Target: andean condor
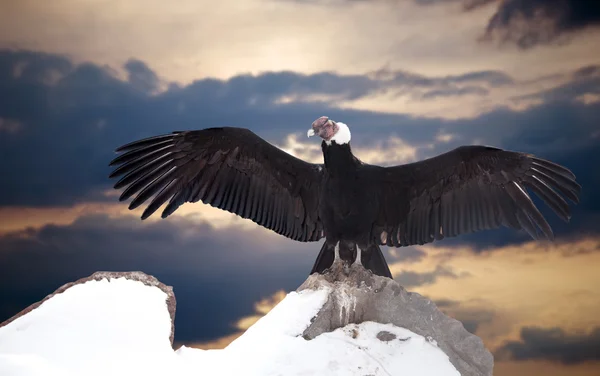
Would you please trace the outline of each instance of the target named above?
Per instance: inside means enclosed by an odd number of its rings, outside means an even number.
[[[323,116],[313,122],[307,136],[321,136],[324,164],[314,164],[303,161],[270,144],[248,129],[228,127],[176,132],[140,140],[119,147],[116,152],[124,152],[109,164],[118,167],[109,177],[122,176],[113,188],[126,188],[120,197],[121,201],[135,196],[128,208],[133,210],[154,196],[143,213],[141,219],[146,219],[168,201],[161,218],[169,216],[183,203],[200,201],[236,214],[294,240],[305,242],[325,240],[311,271],[321,273],[338,261],[360,263],[375,274],[393,278],[379,246],[384,245],[398,247],[428,243],[447,237],[503,226],[525,230],[534,240],[542,237],[553,239],[552,229],[526,193],[527,188],[539,195],[554,212],[566,222],[570,219],[569,205],[557,191],[576,204],[581,188],[570,169],[525,153],[509,151],[487,146],[464,146],[422,161],[389,167],[365,164],[352,154],[350,143],[351,134],[347,125]]]

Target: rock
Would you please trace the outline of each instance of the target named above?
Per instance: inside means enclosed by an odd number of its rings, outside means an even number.
[[[172,346],[174,339],[174,325],[176,306],[176,299],[173,292],[173,288],[162,283],[152,276],[139,271],[125,272],[113,272],[99,271],[87,277],[65,284],[39,302],[34,303],[6,321],[0,323],[0,328],[4,327],[21,316],[25,315],[38,307],[42,304],[56,295],[64,292],[68,289],[76,285],[82,284],[86,282],[94,280],[98,281],[103,279],[112,280],[110,279],[123,278],[141,282],[148,286],[155,286],[162,290],[167,296],[166,303],[171,319],[171,326],[170,341]]]
[[[118,364],[119,374],[156,373],[202,374],[293,375],[297,374],[384,375],[492,375],[494,359],[478,337],[466,331],[461,323],[443,314],[432,302],[418,294],[408,292],[395,281],[374,275],[360,266],[352,266],[309,276],[305,282],[225,349],[208,351],[183,347],[174,352],[172,348],[174,331],[175,299],[172,288],[141,272],[99,272],[63,286],[40,302],[34,304],[0,325],[0,374],[12,374],[47,375],[51,368],[62,374],[115,374],[110,364]],[[132,283],[123,279],[138,281],[148,286],[158,287],[162,292]],[[140,324],[136,318],[148,318],[153,318]],[[29,369],[34,365],[41,367],[37,373]],[[166,339],[170,325],[170,346]],[[165,299],[167,314],[161,300]],[[117,305],[111,308],[107,301]]]
[[[450,361],[462,376],[493,376],[493,356],[484,346],[480,338],[468,332],[461,322],[443,314],[433,302],[416,293],[408,292],[396,282],[391,279],[374,275],[361,266],[353,266],[348,268],[329,271],[322,275],[312,274],[296,291],[326,289],[330,291],[327,301],[302,334],[305,339],[313,339],[323,333],[331,332],[348,325],[369,322],[388,324],[407,329],[426,338],[437,346],[449,357]],[[396,335],[382,331],[376,337],[382,341],[394,341]]]

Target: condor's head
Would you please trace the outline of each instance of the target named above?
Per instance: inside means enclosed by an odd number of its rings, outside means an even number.
[[[322,116],[313,122],[311,129],[309,129],[307,133],[308,137],[316,135],[320,137],[329,145],[333,142],[339,145],[349,143],[351,138],[351,134],[347,125],[343,123],[334,121],[325,116]]]

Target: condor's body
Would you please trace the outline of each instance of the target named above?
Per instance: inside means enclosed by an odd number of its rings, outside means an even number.
[[[321,188],[319,214],[323,224],[326,240],[311,272],[322,272],[333,262],[335,246],[339,244],[340,258],[345,261],[353,261],[356,257],[357,247],[366,251],[361,254],[362,265],[373,270],[371,255],[383,256],[377,245],[377,235],[374,230],[380,208],[382,192],[381,177],[381,167],[365,164],[353,155],[349,144],[337,144],[334,140],[330,145],[323,141],[322,148],[324,159],[324,177]],[[392,277],[386,265],[379,265],[378,274]]]

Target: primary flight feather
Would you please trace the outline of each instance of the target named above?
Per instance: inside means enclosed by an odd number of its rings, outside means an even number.
[[[341,260],[357,263],[381,276],[392,277],[379,246],[385,245],[397,247],[428,243],[448,237],[504,226],[524,230],[534,239],[544,238],[553,239],[552,229],[530,198],[527,189],[535,193],[564,221],[570,220],[570,208],[565,198],[577,204],[581,188],[572,172],[565,167],[529,154],[485,146],[463,146],[429,159],[403,165],[384,167],[366,164],[353,155],[350,145],[351,133],[346,124],[322,117],[313,122],[307,136],[319,135],[322,139],[323,164],[308,163],[289,154],[264,140],[248,129],[228,127],[176,132],[132,142],[116,149],[120,154],[109,164],[117,167],[109,177],[120,177],[114,189],[126,188],[120,196],[121,201],[134,197],[129,206],[131,210],[147,202],[141,219],[146,219],[167,202],[161,217],[166,218],[184,203],[200,201],[241,216],[291,239],[304,242],[326,239],[310,273],[323,272]]]

